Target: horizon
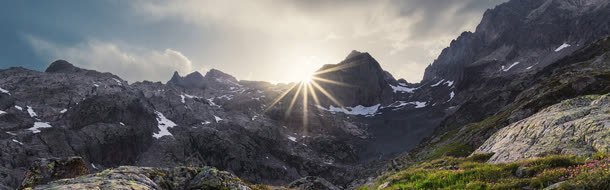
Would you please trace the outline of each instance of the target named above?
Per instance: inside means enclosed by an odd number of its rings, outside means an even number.
[[[298,82],[326,64],[338,64],[352,50],[368,52],[389,72],[397,79],[402,78],[411,83],[421,82],[425,68],[433,62],[444,48],[464,31],[474,31],[484,12],[507,0],[433,1],[415,0],[395,1],[288,1],[266,1],[255,3],[244,1],[232,1],[228,3],[215,3],[211,1],[185,1],[180,3],[161,1],[113,1],[84,2],[65,0],[58,3],[22,1],[3,6],[3,19],[7,26],[0,31],[7,44],[0,52],[0,68],[18,66],[42,72],[53,61],[63,59],[81,68],[113,73],[130,82],[149,80],[167,82],[175,70],[184,75],[197,71],[203,74],[213,68],[229,74],[241,80],[264,81],[276,84]],[[236,9],[240,14],[231,14]]]

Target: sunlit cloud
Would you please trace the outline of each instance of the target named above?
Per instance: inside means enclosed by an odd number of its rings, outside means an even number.
[[[185,0],[183,1],[137,1],[132,4],[136,11],[154,21],[167,20],[182,22],[205,29],[220,31],[229,38],[225,42],[229,44],[239,44],[239,47],[221,44],[216,47],[218,53],[212,62],[216,63],[223,62],[222,67],[244,76],[253,70],[257,73],[264,73],[254,79],[290,82],[298,81],[302,78],[294,67],[314,69],[322,65],[336,63],[351,50],[357,50],[369,52],[388,70],[398,77],[403,77],[412,82],[418,82],[423,75],[423,67],[408,64],[429,65],[444,48],[463,31],[468,30],[472,31],[480,20],[484,10],[505,0],[468,0],[460,1],[448,0],[430,1],[426,0],[332,1],[264,0],[260,1],[238,0],[219,1],[199,0]],[[252,60],[257,61],[257,67],[253,67],[246,71],[239,71]],[[304,57],[317,56],[319,61],[312,66]],[[238,58],[234,56],[235,51],[242,53]],[[399,69],[406,67],[411,69]]]
[[[69,46],[57,44],[49,41],[28,35],[24,35],[26,39],[39,55],[49,57],[49,60],[64,59],[80,67],[105,72],[110,72],[119,76],[131,82],[147,80],[152,81],[160,81],[164,82],[168,80],[172,71],[177,71],[183,73],[187,73],[195,70],[191,61],[179,51],[168,49],[160,51],[141,48],[137,48],[108,42],[104,42],[93,40]]]

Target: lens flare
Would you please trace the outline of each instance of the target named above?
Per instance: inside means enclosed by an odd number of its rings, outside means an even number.
[[[310,106],[313,102],[314,108],[318,108],[322,107],[320,104],[320,98],[324,98],[329,100],[337,107],[344,108],[343,104],[324,88],[320,83],[335,85],[345,87],[353,87],[353,85],[348,84],[338,81],[322,78],[320,74],[332,72],[345,69],[350,66],[340,65],[338,66],[321,70],[305,77],[299,82],[294,84],[289,88],[278,96],[275,99],[265,110],[265,113],[284,101],[289,102],[288,107],[280,106],[280,108],[285,108],[284,113],[284,117],[289,117],[294,116],[292,112],[294,107],[301,108],[302,125],[305,129],[309,123],[309,118],[312,114],[308,114]],[[302,105],[296,107],[298,97],[302,98],[300,102]],[[310,99],[314,101],[309,101]]]

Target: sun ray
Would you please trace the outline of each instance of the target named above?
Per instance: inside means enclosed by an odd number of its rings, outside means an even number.
[[[303,123],[303,127],[306,128],[308,123],[308,95],[307,84],[303,83],[302,87],[303,105],[303,111],[302,109],[303,115],[302,121]]]
[[[353,85],[337,81],[326,79],[314,76],[311,77],[312,81],[319,81],[321,82],[333,84],[341,86],[350,87],[356,87]]]
[[[298,84],[293,84],[287,91],[283,92],[283,94],[277,97],[272,103],[272,104],[265,109],[264,112],[267,112],[279,102],[294,89],[297,85]]]
[[[288,108],[285,113],[285,117],[288,117],[291,113],[293,107],[302,89],[303,83],[300,83],[299,87],[298,87],[296,92],[292,98],[292,99]]]
[[[312,81],[311,84],[325,96],[330,99],[333,103],[338,104],[336,105],[342,108],[344,107],[336,98],[329,93],[316,82],[314,81]]]
[[[307,86],[311,94],[313,99],[316,106],[319,106],[320,104],[320,103],[314,88],[311,83],[309,84],[307,84]]]

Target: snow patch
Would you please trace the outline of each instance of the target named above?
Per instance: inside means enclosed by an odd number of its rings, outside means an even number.
[[[214,116],[216,123],[218,123],[223,120],[223,119],[215,115]]]
[[[4,114],[8,113],[7,112],[0,110],[0,115]]]
[[[415,93],[413,92],[419,88],[410,88],[405,86],[407,85],[399,84],[396,86],[394,86],[390,84],[389,86],[392,88],[394,93],[400,92],[403,93]]]
[[[201,122],[202,126],[203,125],[211,124],[211,122],[207,121]]]
[[[23,111],[23,108],[19,106],[15,105],[14,107],[19,110],[22,111]]]
[[[160,131],[157,133],[153,134],[153,137],[158,139],[164,136],[172,136],[172,134],[167,130],[170,128],[177,126],[174,122],[166,118],[161,112],[155,111],[156,116],[157,114],[158,127]]]
[[[186,103],[185,100],[185,96],[184,95],[180,95],[181,99],[181,101],[183,104]]]
[[[119,122],[120,125],[124,126],[126,125],[122,122]]]
[[[98,169],[92,162],[91,165],[93,169]]]
[[[62,113],[62,114],[67,112],[69,110],[66,109],[64,109],[59,112]]]
[[[452,87],[454,83],[454,81],[447,81],[442,84],[446,84],[448,87]]]
[[[28,106],[26,107],[28,108],[27,111],[32,118],[37,117],[37,115],[34,111],[32,107]]]
[[[507,67],[504,66],[504,64],[501,68],[501,71],[507,72],[508,71],[512,68],[520,63],[521,62],[514,62],[514,63]]]
[[[386,106],[388,107],[395,108],[399,108],[403,107],[407,105],[415,105],[415,108],[423,108],[427,106],[427,102],[422,102],[416,101],[414,102],[398,101]]]
[[[373,106],[367,107],[360,105],[353,107],[347,107],[343,108],[339,107],[335,107],[331,104],[328,109],[324,108],[325,107],[318,106],[318,108],[334,113],[343,113],[349,115],[358,115],[371,116],[376,114],[381,105],[379,104]]]
[[[23,143],[15,139],[12,139],[12,141],[21,145],[23,145]]]
[[[207,100],[210,105],[211,106],[217,107],[220,108],[222,107],[218,105],[213,101],[214,99],[215,98],[211,98],[207,99]]]
[[[295,142],[297,142],[297,138],[289,135],[288,134],[287,138],[292,141]]]
[[[7,132],[9,131],[5,132],[6,133],[13,136],[17,136],[17,134],[12,132]]]
[[[97,84],[93,84],[93,86],[98,87],[100,86]]]
[[[216,98],[221,99],[232,100],[233,99],[233,95],[223,95]]]
[[[189,98],[192,99],[196,98],[200,98],[200,97],[187,94],[182,94],[181,96],[180,94],[181,100],[182,101],[180,102],[185,103],[185,98]],[[211,101],[210,99],[207,100]]]
[[[3,93],[10,95],[11,95],[9,91],[2,88],[0,88],[0,92]]]
[[[431,85],[431,87],[436,87],[443,83],[445,80],[446,79],[443,79],[441,80],[435,84]]]
[[[571,46],[570,44],[565,43],[563,44],[554,50],[556,52],[558,52],[562,50]]]
[[[37,133],[42,132],[38,129],[45,128],[51,128],[52,126],[47,122],[35,122],[33,127],[26,129],[32,131],[33,133]]]
[[[187,94],[183,94],[184,96],[191,99],[196,98],[200,98],[200,97]]]
[[[118,83],[118,85],[122,85],[122,83],[119,79],[113,78],[114,81]]]
[[[450,99],[446,102],[449,102],[453,99],[455,95],[454,91],[453,91],[448,95],[450,95]]]

